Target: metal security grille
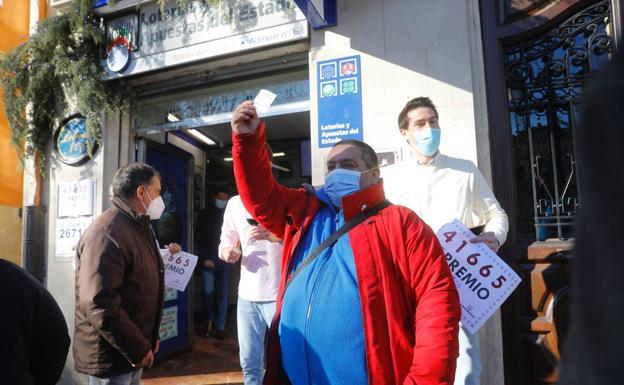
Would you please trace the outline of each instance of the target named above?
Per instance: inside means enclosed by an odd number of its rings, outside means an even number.
[[[553,238],[564,239],[572,236],[572,230],[580,200],[577,188],[575,156],[573,146],[573,136],[574,126],[578,121],[585,84],[609,59],[614,47],[610,1],[600,1],[584,9],[546,33],[536,38],[505,46],[504,59],[510,124],[513,141],[513,155],[518,234],[520,238],[542,240]]]

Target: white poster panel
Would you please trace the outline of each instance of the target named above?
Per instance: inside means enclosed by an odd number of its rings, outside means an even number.
[[[83,180],[67,182],[60,182],[58,185],[58,210],[57,217],[59,218],[66,217],[93,216],[94,188],[94,179],[83,179]]]
[[[90,217],[64,218],[60,218],[56,220],[55,256],[64,257],[71,257],[75,256],[76,245],[87,227],[91,224],[93,218],[89,216]]]
[[[174,306],[163,309],[162,318],[159,330],[160,340],[161,342],[178,336],[178,306]]]
[[[167,287],[176,289],[180,291],[185,291],[187,285],[192,276],[195,267],[197,263],[198,257],[194,255],[184,252],[179,252],[173,255],[172,256],[168,249],[162,249],[160,250],[165,268],[165,284]]]
[[[453,221],[441,227],[437,234],[438,239],[444,249],[446,258],[459,294],[462,311],[461,316],[461,321],[468,331],[474,334],[492,315],[502,304],[518,285],[521,279],[504,261],[483,243],[471,243],[470,239],[475,236],[469,229],[458,220]]]
[[[164,301],[166,302],[168,301],[177,299],[177,290],[173,288],[167,287],[165,287]]]

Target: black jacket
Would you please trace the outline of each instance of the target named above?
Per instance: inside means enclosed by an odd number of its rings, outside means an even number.
[[[572,321],[568,338],[564,343],[563,358],[560,385],[618,385],[624,383],[624,278],[624,262],[622,226],[624,215],[624,109],[624,50],[609,65],[595,80],[585,96],[586,104],[581,124],[574,139],[577,147],[581,206],[577,223],[575,247],[573,252]]]
[[[227,264],[218,257],[218,248],[220,241],[221,230],[223,223],[224,209],[217,208],[212,200],[207,203],[206,207],[198,212],[194,238],[199,259],[198,264],[198,268],[202,268],[204,260],[212,260],[217,266]]]
[[[47,290],[27,272],[12,263],[0,259],[0,308],[2,312],[0,319],[0,384],[37,385],[54,385],[59,380],[66,361],[70,343],[66,321],[57,303]]]

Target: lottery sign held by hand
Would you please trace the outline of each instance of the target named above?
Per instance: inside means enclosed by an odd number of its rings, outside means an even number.
[[[161,249],[160,251],[163,261],[165,269],[165,285],[170,288],[176,289],[180,291],[184,291],[193,273],[195,266],[197,263],[198,257],[194,255],[184,252],[179,252],[173,255],[172,256],[168,249]]]
[[[458,220],[443,225],[437,233],[437,237],[445,252],[445,257],[450,269],[459,294],[461,307],[461,319],[463,326],[467,328],[469,332],[474,334],[491,316],[502,304],[520,283],[520,277],[497,255],[488,247],[481,243],[471,243],[470,239],[474,237],[471,231]]]

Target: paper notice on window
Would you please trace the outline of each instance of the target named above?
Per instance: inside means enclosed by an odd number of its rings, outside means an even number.
[[[267,112],[274,101],[277,95],[265,89],[261,89],[254,99],[253,102],[255,107],[258,114],[263,114]]]
[[[184,292],[192,276],[193,272],[198,260],[197,256],[184,252],[179,252],[173,255],[172,256],[168,249],[162,249],[160,250],[164,265],[165,271],[165,286]]]
[[[474,334],[484,324],[509,296],[521,281],[520,277],[497,255],[483,243],[470,243],[470,239],[474,237],[471,231],[457,219],[441,227],[437,234],[438,240],[444,249],[446,260],[448,264],[459,294],[461,307],[461,319],[463,326],[467,328],[469,332]]]

